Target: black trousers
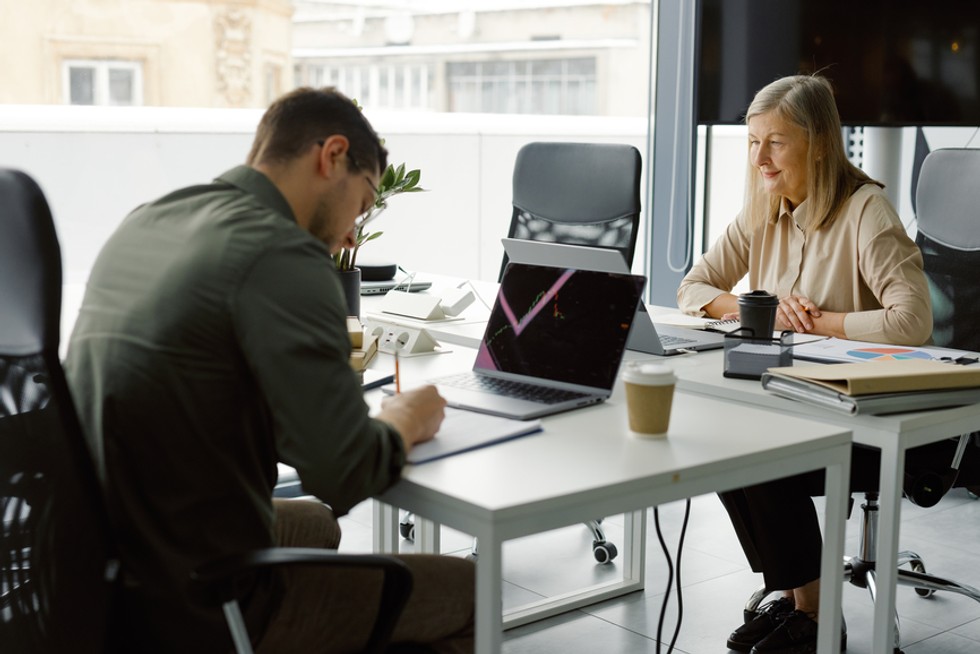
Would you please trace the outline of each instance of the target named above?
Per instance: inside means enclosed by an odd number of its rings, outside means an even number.
[[[817,516],[811,497],[824,494],[824,472],[817,471],[718,494],[729,514],[745,554],[754,572],[762,572],[767,589],[786,590],[799,587],[819,577],[822,539]],[[910,449],[906,454],[906,475],[915,475],[925,471],[947,473],[957,446],[957,439],[950,439]],[[879,487],[880,452],[876,448],[853,445],[850,473],[850,491],[855,492],[876,491]],[[980,484],[980,449],[972,442],[967,448],[954,483],[952,473],[946,476],[954,486],[972,486]]]

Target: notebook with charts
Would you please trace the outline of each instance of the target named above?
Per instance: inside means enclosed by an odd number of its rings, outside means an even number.
[[[628,273],[629,269],[619,250],[520,239],[504,238],[502,242],[509,259],[514,262],[553,266],[567,266],[579,269]],[[633,350],[663,356],[676,355],[688,350],[695,351],[724,348],[724,334],[667,325],[655,325],[642,301],[638,306],[633,328],[627,348]]]
[[[642,276],[511,263],[506,270],[472,370],[461,374],[429,380],[452,407],[526,420],[604,401],[611,394],[645,280]],[[390,393],[394,390],[389,386],[383,390]]]

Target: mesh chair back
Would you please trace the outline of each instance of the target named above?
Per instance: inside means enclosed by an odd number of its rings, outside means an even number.
[[[622,253],[628,264],[632,264],[639,224],[641,164],[640,154],[634,146],[614,144],[533,142],[521,147],[516,159],[513,176],[513,212],[508,237],[616,249]],[[508,260],[505,253],[500,272],[501,279]]]
[[[70,398],[58,355],[61,288],[60,253],[49,208],[38,186],[24,173],[0,169],[0,440],[0,519],[0,648],[4,653],[49,652],[103,652],[109,596],[105,516],[95,475]]]
[[[922,252],[933,307],[934,325],[933,338],[936,345],[976,351],[980,348],[980,286],[977,282],[977,272],[980,268],[980,149],[940,149],[929,154],[923,162],[916,189],[917,229],[916,242]]]

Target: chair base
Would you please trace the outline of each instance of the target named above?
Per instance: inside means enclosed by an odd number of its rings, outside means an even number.
[[[611,563],[618,555],[618,550],[614,543],[608,541],[601,525],[602,519],[588,520],[584,525],[590,530],[593,538],[592,548],[595,560],[601,564]],[[405,540],[415,543],[415,522],[413,513],[406,512],[399,523],[399,533]],[[478,544],[475,537],[468,558],[475,560],[478,556]]]
[[[874,553],[877,534],[878,497],[877,493],[867,492],[863,506],[863,527],[861,547],[862,556],[844,557],[844,580],[858,587],[866,588],[869,592],[872,602],[876,601],[877,589]],[[958,593],[980,603],[980,590],[948,579],[928,574],[923,560],[917,553],[909,551],[898,552],[897,586],[911,586],[920,597],[928,598],[938,591]],[[763,585],[751,595],[743,610],[745,621],[749,620],[771,591]],[[894,646],[894,654],[901,654],[900,643],[900,621],[897,611],[895,615]]]

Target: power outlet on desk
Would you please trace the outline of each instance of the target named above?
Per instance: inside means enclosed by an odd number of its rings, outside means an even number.
[[[392,355],[397,352],[399,356],[414,356],[441,351],[441,345],[423,328],[419,328],[387,323],[377,320],[367,319],[365,329],[367,333],[378,337],[378,350]]]

